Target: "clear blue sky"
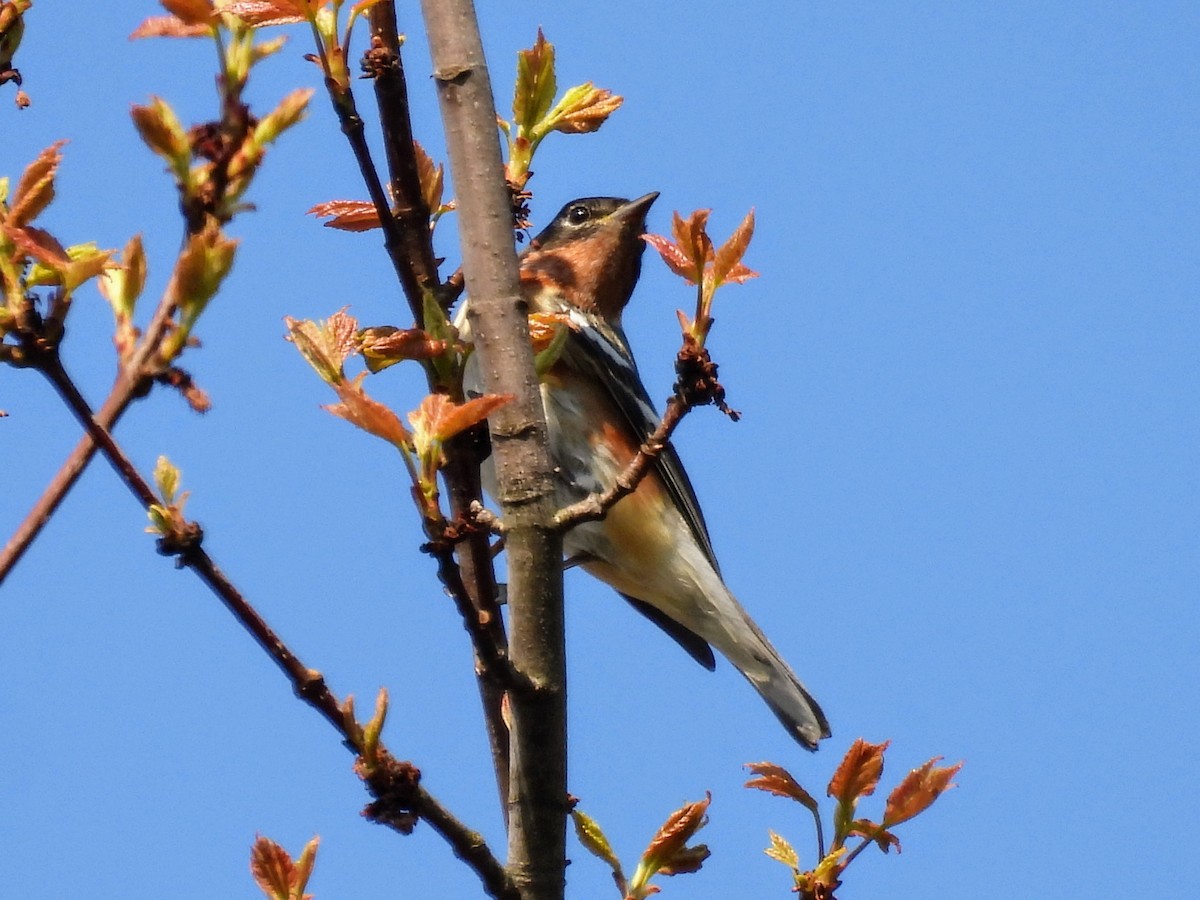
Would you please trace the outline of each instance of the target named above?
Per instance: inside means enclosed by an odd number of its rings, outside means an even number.
[[[771,826],[811,853],[807,817],[781,800],[741,790],[743,762],[772,759],[819,792],[852,738],[893,739],[885,783],[934,754],[966,762],[959,787],[901,833],[903,856],[865,855],[850,871],[844,898],[1106,897],[1127,890],[1168,900],[1200,895],[1187,835],[1162,824],[1186,822],[1200,803],[1198,679],[1200,234],[1200,12],[1187,3],[747,4],[483,4],[492,74],[506,103],[515,53],[542,27],[559,48],[563,85],[591,79],[626,96],[626,106],[599,135],[551,140],[536,162],[534,218],[539,225],[575,195],[663,193],[649,225],[664,232],[672,209],[713,208],[714,231],[726,234],[752,205],[760,227],[746,260],[763,277],[719,296],[713,349],[741,423],[700,410],[676,439],[705,508],[728,582],[825,705],[836,734],[815,757],[797,749],[728,664],[706,674],[603,587],[574,572],[568,579],[572,734],[570,785],[631,865],[664,814],[711,789],[710,859],[701,874],[663,884],[665,898],[789,897],[786,870],[760,854]],[[155,555],[142,513],[104,464],[95,465],[0,595],[0,897],[254,898],[246,858],[256,831],[298,849],[314,832],[324,838],[313,889],[319,899],[477,897],[476,882],[427,827],[405,840],[358,818],[365,797],[331,728],[294,699],[272,665],[192,576]],[[362,703],[387,684],[395,704],[386,739],[423,769],[428,788],[499,843],[500,829],[464,632],[432,577],[394,455],[317,408],[330,397],[283,338],[282,316],[325,316],[347,303],[364,322],[403,324],[403,307],[376,238],[330,233],[302,215],[316,201],[364,195],[327,105],[318,95],[314,115],[272,152],[251,197],[260,209],[236,223],[242,252],[186,363],[216,403],[203,419],[157,393],[130,413],[117,435],[146,471],[165,452],[181,467],[210,550],[302,657]],[[19,59],[34,106],[19,114],[0,94],[0,171],[14,175],[47,143],[69,137],[58,199],[46,222],[65,238],[116,247],[141,230],[151,253],[151,294],[161,289],[180,233],[167,176],[134,136],[127,108],[155,92],[195,121],[212,110],[211,49],[202,42],[125,42],[152,3],[37,3]],[[6,464],[0,531],[10,533],[78,437],[72,419],[35,375],[0,369],[0,453]],[[666,397],[685,289],[651,258],[626,323],[652,395]],[[65,358],[95,403],[106,394],[113,368],[107,307],[89,292],[75,310]],[[443,156],[424,40],[409,2],[407,62],[420,139]],[[294,85],[316,83],[302,32],[261,71],[252,95],[262,110]],[[615,897],[603,868],[574,845],[569,897]],[[416,405],[413,373],[377,380],[379,393],[402,410]],[[440,229],[444,255],[457,259],[451,227]]]

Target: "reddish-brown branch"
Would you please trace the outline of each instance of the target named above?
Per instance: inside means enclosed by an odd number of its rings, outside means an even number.
[[[130,357],[121,367],[116,382],[93,421],[103,430],[110,431],[134,400],[145,395],[163,366],[158,359],[159,348],[176,310],[174,277],[159,302],[143,337]],[[0,553],[0,585],[2,583],[56,511],[95,455],[98,446],[89,432],[79,442]]]
[[[307,667],[259,614],[201,546],[201,530],[190,523],[185,535],[165,535],[160,542],[160,552],[177,556],[180,565],[191,569],[216,595],[289,680],[296,695],[323,716],[340,733],[346,746],[360,757],[364,750],[361,727],[348,716],[347,710],[328,687],[321,672]],[[480,878],[489,895],[506,900],[520,900],[503,867],[477,832],[466,827],[426,790],[415,783],[403,798],[403,809],[393,809],[391,805],[402,798],[378,795],[370,817],[389,824],[404,820],[405,815],[426,819]],[[56,358],[49,359],[40,367],[84,426],[95,447],[99,448],[143,507],[159,502],[153,490],[111,435],[91,413],[82,395]],[[363,778],[372,791],[381,791],[381,785],[394,783],[398,773],[417,771],[409,764],[397,761],[380,745],[378,757],[387,761],[386,772]]]
[[[429,211],[421,188],[394,4],[384,1],[368,11],[373,43],[362,64],[374,83],[389,174],[392,209],[382,208],[377,198],[379,177],[367,152],[360,118],[349,131],[345,118],[342,124],[385,230],[385,244],[417,324],[423,323],[423,290],[434,291],[443,307],[448,307],[463,289],[461,276],[442,287],[432,240]],[[501,709],[505,683],[512,683],[504,625],[497,601],[498,591],[486,534],[470,534],[458,548],[458,560],[449,554],[439,555],[439,576],[455,602],[473,642],[480,676],[479,688],[502,808],[507,816],[509,758],[507,729]],[[471,503],[480,500],[479,467],[486,454],[476,430],[450,441],[445,448],[447,463],[444,470],[454,521],[467,521]],[[354,110],[353,96],[349,91],[342,97],[330,95],[340,119],[343,104]],[[431,370],[426,369],[430,390],[458,391],[459,385],[438,385]]]
[[[717,368],[706,349],[686,334],[676,360],[677,382],[657,429],[644,441],[635,456],[607,490],[589,496],[560,510],[555,518],[556,526],[565,531],[584,522],[602,519],[619,500],[633,492],[668,444],[672,435],[685,415],[696,406],[715,405],[735,422],[741,415],[726,405],[724,388],[717,379]]]
[[[556,515],[555,524],[565,531],[585,522],[603,519],[611,508],[622,498],[634,492],[653,464],[668,444],[673,433],[691,407],[674,395],[668,403],[660,424],[641,446],[638,452],[609,488],[603,492],[593,494],[560,510]]]

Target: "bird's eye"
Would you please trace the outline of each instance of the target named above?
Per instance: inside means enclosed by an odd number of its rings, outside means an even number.
[[[570,208],[567,215],[568,221],[572,224],[581,224],[587,221],[590,217],[590,210],[585,206],[581,205],[577,205]]]

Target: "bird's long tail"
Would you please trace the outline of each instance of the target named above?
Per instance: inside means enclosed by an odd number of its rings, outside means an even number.
[[[831,735],[827,718],[818,704],[789,666],[732,594],[713,572],[715,584],[707,585],[707,603],[717,605],[716,616],[704,616],[705,624],[696,630],[730,661],[752,685],[789,732],[808,749],[815,750],[820,740]]]
[[[793,736],[812,751],[817,748],[818,741],[831,735],[828,720],[819,705],[754,622],[747,617],[744,621],[757,641],[747,647],[749,659],[737,659],[730,653],[725,654],[754,687],[770,708]]]

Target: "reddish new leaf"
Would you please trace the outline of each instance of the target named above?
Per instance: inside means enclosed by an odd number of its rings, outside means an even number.
[[[57,272],[64,272],[69,266],[71,261],[66,251],[53,235],[46,231],[35,227],[13,228],[5,222],[1,227],[8,238],[24,256],[30,257],[48,268]]]
[[[687,219],[683,219],[677,211],[673,215],[672,230],[675,241],[685,256],[690,259],[694,268],[692,283],[698,284],[702,281],[705,267],[713,257],[713,244],[706,230],[707,222],[712,210],[702,209],[692,212]]]
[[[435,339],[422,329],[400,329],[393,326],[377,326],[364,329],[358,334],[361,351],[369,359],[392,362],[403,360],[429,359],[443,354],[446,349],[447,341]]]
[[[553,118],[555,131],[570,134],[592,133],[598,130],[604,123],[623,103],[623,97],[613,94],[610,90],[598,88],[589,83],[571,89],[556,108],[556,114]]]
[[[486,419],[490,412],[513,399],[513,395],[485,395],[458,405],[442,394],[431,394],[426,396],[417,410],[408,415],[410,423],[417,432],[434,441],[444,442],[475,424]]]
[[[925,810],[943,793],[954,785],[951,780],[961,770],[963,762],[953,766],[941,767],[934,766],[942,757],[935,757],[916,769],[912,770],[889,795],[884,814],[884,825],[890,827],[911,819]]]
[[[827,794],[842,803],[852,804],[862,797],[872,794],[877,786],[883,770],[883,755],[890,742],[889,740],[879,744],[872,744],[860,738],[849,748],[829,784]]]
[[[62,159],[61,147],[67,142],[60,140],[45,149],[26,167],[16,188],[6,222],[13,227],[20,227],[34,220],[54,198],[54,179]]]
[[[712,271],[712,276],[716,284],[731,282],[740,283],[758,275],[740,263],[747,249],[754,232],[754,213],[752,209],[722,246],[715,252]]]
[[[706,793],[706,800],[689,803],[670,815],[652,839],[643,855],[643,862],[652,859],[662,861],[655,868],[660,869],[685,850],[687,842],[704,824],[707,810],[711,802],[711,794]]]
[[[441,208],[442,204],[444,185],[444,166],[436,164],[420,144],[414,140],[413,144],[414,154],[422,196],[429,212],[434,214]]]
[[[641,238],[658,252],[666,265],[689,284],[697,285],[696,267],[692,260],[675,244],[665,237],[660,235],[646,233]]]
[[[170,13],[188,25],[196,25],[209,26],[216,18],[217,14],[210,0],[160,0],[161,5]]]
[[[898,853],[901,852],[901,845],[899,840],[896,836],[881,825],[867,819],[857,819],[852,822],[848,831],[848,835],[858,835],[874,842],[884,853],[888,853],[891,847],[895,847]]]
[[[155,16],[144,19],[129,36],[130,40],[158,37],[188,38],[203,37],[211,35],[211,27],[203,24],[193,25],[188,24],[174,16]]]
[[[396,413],[385,405],[369,397],[362,388],[362,382],[367,373],[361,373],[350,381],[343,381],[333,385],[341,401],[337,404],[326,406],[326,410],[363,430],[392,444],[398,448],[406,446],[412,441],[412,437],[404,427]]]
[[[297,873],[295,866],[289,854],[279,845],[270,839],[260,835],[253,845],[250,864],[251,873],[260,889],[272,900],[288,900]]]
[[[299,23],[307,20],[305,13],[305,4],[299,0],[229,0],[222,4],[222,11],[232,14],[247,24],[256,27],[263,27]]]
[[[318,204],[308,210],[307,213],[321,218],[331,217],[323,223],[325,227],[354,232],[361,232],[381,227],[375,205],[367,201],[336,200]]]
[[[818,808],[816,799],[801,786],[787,770],[780,766],[767,762],[762,762],[745,765],[750,771],[760,777],[751,779],[745,783],[746,787],[759,789],[776,795],[793,799],[815,812]]]

